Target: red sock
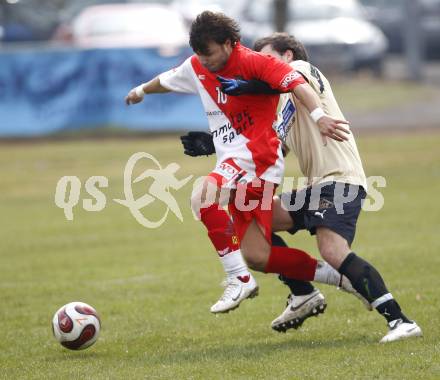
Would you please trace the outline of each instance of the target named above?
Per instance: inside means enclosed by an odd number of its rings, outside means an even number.
[[[201,220],[207,229],[209,237],[220,256],[223,256],[228,253],[239,249],[239,244],[238,239],[235,233],[232,221],[226,212],[218,204],[214,204],[208,207],[200,209]]]
[[[270,255],[265,270],[266,273],[275,273],[284,275],[286,277],[298,280],[309,281],[313,281],[317,265],[317,260],[301,250],[293,248],[285,247],[272,246]]]

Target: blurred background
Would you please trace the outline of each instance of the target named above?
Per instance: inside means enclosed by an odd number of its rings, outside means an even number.
[[[58,134],[145,131],[175,131],[183,129],[205,129],[206,122],[199,100],[196,96],[167,95],[166,99],[159,96],[148,96],[142,105],[128,110],[122,100],[130,88],[180,63],[191,54],[187,41],[189,25],[196,15],[206,9],[225,12],[241,24],[243,44],[251,47],[254,41],[275,31],[286,31],[295,35],[307,47],[311,61],[332,79],[344,112],[356,128],[394,128],[431,127],[440,125],[440,96],[437,88],[440,83],[440,0],[157,0],[153,1],[75,0],[0,0],[0,138],[43,136]]]

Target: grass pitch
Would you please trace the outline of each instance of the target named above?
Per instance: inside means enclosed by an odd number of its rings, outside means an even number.
[[[377,342],[386,331],[384,320],[375,312],[368,313],[358,300],[329,287],[321,286],[329,305],[324,315],[307,321],[300,330],[279,334],[270,329],[270,321],[282,311],[287,292],[274,275],[256,275],[261,287],[260,296],[227,315],[213,316],[208,309],[221,293],[222,270],[203,228],[192,218],[188,202],[191,186],[174,193],[183,213],[183,224],[171,213],[161,228],[147,229],[138,224],[127,209],[111,200],[123,197],[123,170],[128,158],[135,152],[144,151],[154,155],[164,166],[171,162],[179,162],[178,178],[206,174],[213,166],[214,158],[191,159],[182,155],[177,137],[130,140],[52,142],[33,144],[5,144],[0,147],[0,296],[0,379],[7,379],[209,379],[440,379],[440,299],[439,212],[440,176],[440,133],[428,135],[368,136],[357,139],[367,174],[386,176],[385,207],[379,212],[362,213],[353,250],[375,264],[407,314],[422,326],[425,338],[380,346]],[[53,313],[64,303],[80,300],[92,304],[101,314],[103,325],[100,339],[93,347],[81,352],[67,351],[53,339],[50,324]],[[54,203],[55,186],[61,176],[78,175],[83,185],[92,174],[109,177],[109,187],[103,190],[108,201],[102,212],[87,212],[82,209],[82,199],[91,197],[82,188],[80,204],[73,209],[74,221],[68,221]],[[314,238],[303,232],[294,237],[286,236],[290,244],[317,254]],[[145,208],[144,214],[151,219],[160,216],[165,209],[158,202]],[[288,158],[289,174],[298,174],[295,157]],[[146,185],[140,184],[136,191],[145,193]]]

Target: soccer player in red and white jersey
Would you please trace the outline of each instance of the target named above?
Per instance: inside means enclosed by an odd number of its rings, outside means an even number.
[[[254,280],[241,259],[240,250],[248,263],[257,268],[264,268],[265,273],[275,273],[300,280],[314,280],[317,271],[321,270],[317,260],[302,251],[289,247],[271,247],[272,198],[275,188],[282,180],[284,165],[280,142],[272,127],[280,95],[229,97],[221,92],[217,76],[248,79],[257,78],[267,82],[272,88],[294,93],[310,112],[324,140],[328,137],[340,141],[346,140],[348,131],[343,125],[347,121],[335,119],[325,114],[321,108],[319,99],[300,74],[283,62],[255,52],[241,45],[238,24],[223,14],[206,11],[199,15],[191,26],[190,44],[195,53],[181,65],[131,90],[126,98],[127,105],[141,102],[145,94],[170,92],[198,93],[202,101],[214,139],[217,156],[216,168],[207,176],[198,196],[192,197],[192,207],[208,230],[208,235],[224,263],[228,273],[234,274],[234,280],[242,285],[236,295],[238,300],[255,295],[258,289]],[[231,219],[221,206],[223,199],[228,203]],[[233,189],[231,193],[222,190]]]

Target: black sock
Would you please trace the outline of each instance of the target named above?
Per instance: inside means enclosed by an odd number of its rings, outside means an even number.
[[[309,294],[314,291],[314,286],[309,282],[288,278],[282,275],[277,276],[284,284],[288,286],[292,294],[296,296],[300,296]],[[281,237],[273,233],[272,234],[272,246],[283,246],[287,247],[287,245]]]
[[[347,277],[351,282],[354,288],[365,298],[371,303],[383,296],[389,294],[389,292],[379,272],[370,264],[352,252],[346,258],[339,268],[339,272]],[[375,309],[389,322],[393,320],[401,318],[405,322],[409,322],[408,318],[402,313],[399,305],[395,300],[391,298],[380,304]]]

